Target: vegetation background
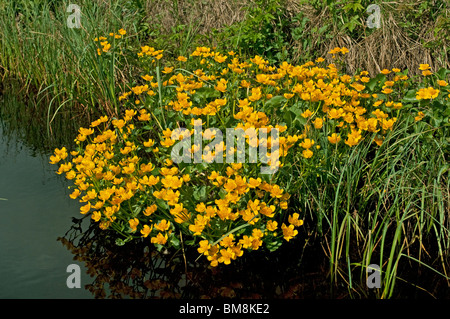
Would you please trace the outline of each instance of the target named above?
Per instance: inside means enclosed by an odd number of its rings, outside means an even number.
[[[366,69],[372,77],[385,68],[407,69],[410,76],[419,74],[418,64],[428,63],[432,70],[450,69],[450,9],[448,1],[429,0],[369,1],[364,0],[320,1],[267,0],[217,1],[195,0],[178,1],[174,0],[77,0],[76,4],[81,8],[81,28],[67,28],[67,19],[72,12],[66,12],[69,1],[45,0],[0,0],[0,72],[2,93],[15,96],[14,101],[1,109],[4,116],[15,119],[17,125],[32,130],[28,135],[36,143],[36,134],[47,141],[42,147],[49,150],[64,143],[71,144],[79,127],[104,114],[115,115],[120,112],[118,97],[140,74],[139,65],[132,56],[120,55],[108,60],[97,59],[94,38],[122,28],[128,31],[123,50],[146,45],[165,50],[165,59],[174,61],[180,55],[188,56],[197,46],[215,46],[218,50],[239,52],[243,56],[262,55],[275,64],[282,61],[300,64],[320,56],[326,58],[331,48],[346,46],[350,52],[345,57],[345,72],[352,74]],[[448,114],[447,121],[441,119],[436,128],[424,125],[412,133],[408,125],[391,136],[387,147],[376,154],[369,154],[369,149],[360,149],[352,155],[348,164],[322,175],[323,183],[319,186],[311,180],[300,187],[299,192],[308,193],[310,202],[319,204],[318,212],[311,207],[310,224],[305,226],[305,235],[311,240],[302,244],[302,249],[310,244],[315,254],[322,254],[325,261],[324,272],[332,285],[341,287],[352,297],[370,296],[361,279],[365,272],[353,274],[354,268],[362,270],[372,255],[387,267],[383,277],[383,290],[377,293],[377,297],[401,296],[401,291],[394,290],[397,277],[409,287],[418,286],[428,296],[448,296],[449,275],[449,215],[450,187],[448,179],[449,161]],[[372,3],[381,7],[381,28],[367,27],[367,8]],[[369,212],[358,218],[355,208]],[[350,257],[361,261],[350,264]],[[367,156],[373,158],[369,165],[366,161]]]

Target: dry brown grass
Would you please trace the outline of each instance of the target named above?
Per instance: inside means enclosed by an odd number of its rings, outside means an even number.
[[[363,36],[361,40],[357,41],[335,28],[333,32],[333,38],[327,44],[320,40],[320,36],[309,31],[315,28],[319,28],[331,19],[331,14],[327,8],[318,14],[311,5],[298,5],[292,0],[291,10],[295,12],[301,12],[311,21],[304,32],[310,32],[311,45],[318,56],[327,57],[327,62],[332,62],[331,58],[326,53],[335,47],[347,47],[350,51],[345,60],[348,72],[353,73],[356,69],[366,70],[373,76],[385,68],[390,69],[395,68],[408,69],[410,75],[419,74],[418,65],[422,63],[428,63],[434,71],[442,67],[450,68],[450,62],[448,48],[450,43],[444,41],[442,48],[443,52],[437,52],[423,45],[436,40],[434,32],[440,21],[435,22],[424,19],[420,33],[416,35],[417,39],[413,39],[398,22],[404,20],[405,6],[412,5],[410,0],[391,2],[382,6],[381,27],[374,32]],[[298,57],[302,55],[301,43],[294,45]],[[361,22],[364,26],[366,22],[361,18]],[[448,9],[446,15],[450,16]],[[447,33],[447,39],[450,38]]]
[[[327,52],[335,47],[346,46],[350,51],[346,58],[347,72],[353,72],[358,69],[367,70],[372,76],[385,68],[391,69],[395,67],[402,69],[408,68],[411,75],[418,74],[418,64],[427,62],[435,71],[442,67],[450,68],[450,62],[448,50],[449,42],[443,42],[441,53],[427,48],[423,45],[436,40],[434,31],[440,21],[431,21],[425,18],[421,21],[422,27],[414,38],[403,28],[398,23],[408,19],[405,13],[411,13],[423,0],[403,0],[384,2],[381,6],[381,28],[373,32],[368,32],[359,40],[352,39],[347,33],[338,30],[335,25],[331,31],[332,38],[325,42],[320,35],[311,31],[315,28],[319,28],[332,20],[332,12],[326,7],[319,13],[310,4],[301,4],[296,0],[285,0],[285,18],[289,19],[301,12],[309,19],[303,34],[309,37],[309,51],[314,53],[318,56],[327,57]],[[231,0],[227,1],[193,0],[178,1],[174,0],[152,0],[147,2],[148,23],[160,22],[161,32],[168,34],[178,25],[194,25],[196,33],[209,36],[214,29],[219,30],[224,27],[237,23],[246,19],[248,6],[254,6],[255,2],[251,0]],[[302,42],[297,43],[293,42],[290,48],[294,62],[301,61],[305,54],[302,50]],[[444,16],[450,19],[450,10],[448,6]],[[361,18],[361,24],[366,25],[365,16]],[[328,55],[328,62],[332,61]]]
[[[206,0],[208,1],[190,0],[181,1],[173,0],[152,0],[147,2],[146,12],[148,13],[148,22],[157,21],[161,21],[162,32],[170,33],[173,27],[182,24],[186,25],[195,24],[198,33],[203,34],[209,33],[214,29],[220,29],[225,26],[231,25],[242,20],[246,17],[246,12],[245,8],[255,3],[249,0],[217,1]]]

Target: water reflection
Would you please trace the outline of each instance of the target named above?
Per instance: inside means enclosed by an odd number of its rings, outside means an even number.
[[[74,219],[73,225],[64,236],[58,239],[74,255],[74,259],[85,264],[88,272],[94,279],[92,283],[84,286],[97,298],[183,298],[187,299],[210,298],[218,299],[223,298],[255,299],[262,298],[303,298],[320,297],[318,289],[326,283],[324,272],[320,271],[320,264],[316,263],[314,268],[300,267],[301,259],[301,247],[304,243],[299,241],[286,244],[278,251],[271,253],[260,251],[252,252],[237,259],[231,264],[212,268],[206,260],[201,258],[197,259],[199,255],[194,248],[187,248],[176,251],[157,251],[147,238],[118,247],[114,242],[114,234],[99,229],[97,224],[93,223],[86,228],[82,227],[81,219]]]
[[[79,215],[79,206],[68,197],[66,181],[54,173],[54,167],[48,163],[47,149],[52,145],[45,136],[45,127],[38,118],[33,118],[33,106],[19,102],[15,96],[1,96],[0,105],[0,197],[7,200],[0,200],[0,298],[93,298],[88,292],[80,289],[69,289],[66,285],[66,266],[73,262],[71,254],[63,248],[56,240],[71,224],[71,216]],[[90,279],[86,274],[84,280]]]

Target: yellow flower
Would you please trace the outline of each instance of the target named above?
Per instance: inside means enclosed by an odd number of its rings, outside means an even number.
[[[137,227],[138,223],[139,225],[139,220],[136,218],[131,219],[129,221],[129,225],[131,229],[133,232],[136,231]]]
[[[161,71],[166,74],[167,74],[172,72],[174,68],[172,67],[166,67]]]
[[[439,94],[440,90],[432,88],[433,87],[429,87],[428,90],[430,95],[432,99],[436,98]]]
[[[426,115],[422,112],[418,112],[417,116],[415,118],[416,123],[417,121],[421,121],[424,117]]]
[[[419,89],[416,93],[416,99],[420,100],[421,99],[433,99],[437,97],[440,91],[439,89],[435,89],[431,87],[427,87],[429,88],[425,88]]]
[[[308,108],[306,111],[301,114],[301,115],[303,118],[307,118],[311,116],[313,114]]]
[[[88,203],[80,208],[80,212],[83,214],[85,214],[90,211],[91,207],[91,205],[92,204]]]
[[[211,245],[210,245],[208,240],[203,240],[199,242],[200,247],[196,250],[201,254],[203,254],[207,256],[210,248],[211,248]]]
[[[239,241],[240,245],[241,244],[244,249],[250,248],[252,245],[253,239],[255,239],[251,236],[244,235]]]
[[[303,225],[303,220],[299,220],[299,215],[298,213],[294,213],[294,214],[288,217],[288,222],[296,227]]]
[[[281,228],[283,232],[283,236],[286,241],[289,241],[298,234],[298,231],[294,229],[294,225],[292,225],[292,224],[288,226],[283,223],[281,227]]]
[[[180,188],[183,182],[182,178],[178,178],[177,176],[168,175],[162,179],[161,182],[164,186],[165,188],[169,188],[176,189]]]
[[[218,260],[221,263],[227,264],[227,265],[231,263],[231,259],[235,259],[235,254],[231,248],[226,248],[228,249],[221,249],[220,252],[221,255]]]
[[[312,122],[315,128],[317,129],[321,129],[323,125],[323,119],[319,118],[317,118]]]
[[[153,76],[151,76],[147,74],[148,75],[142,76],[141,76],[145,81],[149,81],[149,82],[153,80]]]
[[[163,233],[158,233],[157,236],[151,238],[151,243],[163,245],[167,242],[168,237],[167,234],[163,235],[161,234]]]
[[[374,142],[379,146],[381,146],[384,139],[385,138],[382,138],[378,136],[377,135],[374,139]]]
[[[196,208],[195,209],[197,212],[202,213],[206,211],[206,207],[205,203],[202,202],[202,203],[197,204]]]
[[[430,68],[429,64],[420,64],[419,69],[419,70],[426,71],[424,70],[429,70]]]
[[[81,195],[79,194],[81,194],[79,189],[75,189],[69,196],[70,198],[75,199]]]
[[[439,86],[448,86],[448,83],[446,81],[442,80],[438,80],[437,82]]]
[[[91,218],[96,222],[98,222],[101,218],[101,213],[98,211],[94,211],[92,214]]]
[[[306,149],[302,151],[302,156],[307,159],[312,157],[313,156],[313,152],[310,149]]]
[[[149,216],[154,213],[157,209],[157,207],[154,203],[153,205],[149,206],[145,209],[143,213],[145,216]]]
[[[234,236],[235,235],[231,234],[229,235],[220,241],[220,245],[225,248],[232,247],[234,244]]]
[[[175,204],[173,208],[170,211],[170,212],[174,217],[175,222],[179,223],[179,224],[183,223],[187,221],[191,218],[191,214],[189,213],[188,213],[187,209],[183,207],[183,204]]]
[[[152,147],[154,144],[155,143],[154,140],[150,139],[142,144],[144,145],[144,146],[148,148]]]
[[[278,223],[275,221],[270,220],[270,221],[267,222],[266,227],[269,231],[273,231],[272,232],[276,230],[278,226]]]
[[[169,229],[170,227],[170,221],[168,221],[164,219],[160,221],[159,224],[158,224],[154,226],[157,230],[161,231],[165,231]]]
[[[329,110],[328,115],[330,119],[338,119],[343,116],[344,112],[345,111],[341,108],[339,109],[331,108],[333,109]]]
[[[221,79],[217,82],[217,86],[216,84],[215,89],[223,93],[226,92],[227,86],[227,81],[225,79]]]
[[[195,236],[197,236],[201,234],[205,226],[205,225],[202,224],[197,222],[197,219],[196,222],[193,224],[189,225],[189,230],[194,233],[192,234]]]
[[[152,227],[148,226],[149,225],[144,225],[142,230],[140,231],[142,235],[142,237],[147,238],[145,237],[149,237],[148,236],[152,230]]]
[[[335,144],[339,142],[341,140],[341,136],[340,138],[339,134],[334,133],[330,136],[328,136],[328,140],[331,144]]]
[[[360,130],[356,131],[352,131],[347,137],[347,141],[346,139],[345,143],[346,144],[351,147],[358,144],[362,137],[361,138],[361,134]]]
[[[245,80],[243,80],[240,82],[240,86],[244,88],[249,88],[251,85],[251,83]],[[240,103],[241,105],[241,100],[239,101]]]
[[[55,164],[56,164],[61,161],[61,158],[60,157],[56,155],[52,155],[51,157],[50,155],[50,162],[48,163]]]
[[[256,178],[258,179],[252,178],[250,178],[247,185],[248,185],[249,188],[254,188],[258,187],[261,183],[261,178]]]
[[[261,88],[257,87],[259,88],[252,88],[251,93],[251,95],[247,98],[251,101],[254,102],[260,99],[261,99],[262,95]]]
[[[382,119],[381,121],[381,125],[384,131],[385,130],[392,129],[393,126],[396,120],[396,118],[392,118],[394,119],[385,120],[387,119]]]
[[[169,138],[166,138],[166,139],[160,142],[160,143],[163,147],[167,148],[171,146],[175,143],[175,141]]]
[[[304,148],[307,149],[311,148],[314,144],[315,143],[314,140],[308,139],[309,138],[305,139],[300,145]]]
[[[342,47],[340,50],[341,53],[345,55],[345,54],[349,52],[349,51],[346,47]]]
[[[271,197],[277,198],[281,198],[284,191],[285,190],[281,189],[279,185],[275,185],[270,189],[270,193]]]
[[[123,128],[125,126],[126,122],[124,120],[120,120],[114,119],[116,120],[112,120],[112,122],[111,122],[115,128],[119,129],[119,130]]]
[[[118,30],[118,33],[121,35],[125,35],[126,34],[126,30],[125,30],[121,28],[121,29]]]

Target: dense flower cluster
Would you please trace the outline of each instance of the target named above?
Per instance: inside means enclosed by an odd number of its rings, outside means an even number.
[[[284,177],[293,163],[316,160],[320,162],[326,148],[342,154],[364,140],[373,141],[375,147],[382,144],[385,135],[394,129],[398,117],[404,106],[400,100],[409,78],[398,69],[384,70],[375,78],[370,78],[365,71],[353,76],[342,74],[334,64],[325,65],[323,57],[299,66],[285,62],[273,67],[261,56],[243,59],[233,52],[220,53],[211,48],[199,47],[188,57],[179,57],[173,65],[159,69],[164,52],[144,45],[136,55],[148,69],[133,86],[118,98],[125,105],[122,117],[112,118],[102,116],[87,128],[80,128],[76,141],[78,148],[69,154],[65,148],[55,150],[51,163],[60,165],[57,172],[75,183],[70,198],[77,199],[82,203],[80,213],[87,214],[103,229],[113,229],[126,241],[141,237],[147,238],[158,247],[169,246],[179,247],[182,239],[187,244],[198,245],[198,251],[207,257],[213,267],[221,263],[228,264],[246,251],[256,250],[263,246],[271,250],[277,249],[284,241],[289,241],[298,234],[298,227],[302,225],[301,212],[289,207],[289,199],[293,191]],[[271,156],[267,164],[278,169],[274,175],[263,175],[258,169],[263,163],[232,162],[227,163],[223,160],[228,155],[239,155],[236,147],[227,145],[222,140],[215,149],[210,145],[202,146],[195,138],[195,125],[199,120],[205,130],[199,134],[203,140],[214,140],[218,130],[229,128],[270,132],[275,129],[281,133],[276,141],[270,136],[263,138],[259,135],[245,137],[246,146],[266,146],[268,150],[278,145],[276,162]],[[179,163],[172,158],[174,147],[185,138],[191,139],[189,159],[200,149],[202,162]],[[442,91],[429,87],[417,91],[417,99],[435,99]],[[345,48],[336,48],[329,52],[336,58],[349,51]],[[439,85],[448,89],[448,84],[443,80]],[[180,127],[184,129],[182,134],[174,135]],[[246,148],[245,160],[251,156]],[[104,50],[109,44],[102,41]],[[417,114],[416,121],[424,117]],[[118,36],[126,34],[123,29]]]
[[[97,49],[97,53],[98,55],[102,55],[102,53],[105,53],[111,50],[111,43],[109,42],[107,37],[101,36],[99,37],[94,39],[94,41],[99,43],[100,45]],[[127,32],[123,29],[119,29],[121,30],[118,30],[118,34],[112,33],[108,34],[110,35],[111,39],[121,39],[126,33]]]

